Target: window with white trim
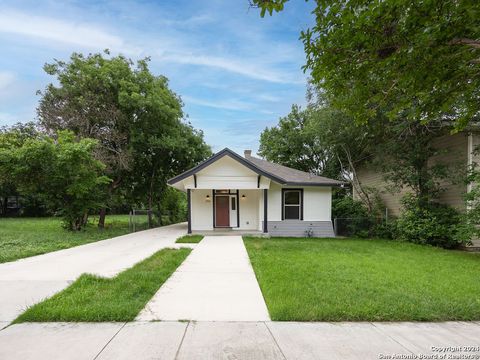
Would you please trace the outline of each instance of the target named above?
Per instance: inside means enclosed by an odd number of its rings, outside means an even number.
[[[283,190],[283,214],[285,220],[301,220],[301,213],[302,201],[301,190]]]

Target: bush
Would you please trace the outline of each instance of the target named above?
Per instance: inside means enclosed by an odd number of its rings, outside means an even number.
[[[369,214],[367,209],[361,201],[355,200],[349,196],[335,199],[332,200],[332,212],[333,218],[336,218],[337,234],[344,236],[355,236],[365,238],[371,236],[371,230],[375,223],[375,218]]]
[[[366,218],[370,217],[367,209],[361,201],[355,200],[350,196],[344,196],[346,197],[337,198],[332,200],[332,214],[333,218]]]
[[[395,219],[389,219],[388,222],[384,221],[378,222],[371,227],[371,232],[372,236],[379,238],[386,239],[393,239],[397,237],[397,220]]]
[[[398,220],[396,232],[399,240],[407,241],[420,244],[428,244],[445,248],[453,248],[461,244],[468,243],[470,235],[469,227],[464,220],[462,215],[455,209],[446,205],[433,202],[422,204],[411,196],[407,196],[402,200],[404,209]]]

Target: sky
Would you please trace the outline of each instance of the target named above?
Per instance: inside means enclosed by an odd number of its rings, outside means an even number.
[[[77,1],[0,1],[0,126],[34,120],[39,97],[36,93],[55,79],[43,72],[43,65],[56,59],[67,60],[72,52],[91,53],[109,49],[112,55],[122,54],[134,60],[151,57],[150,68],[155,75],[163,75],[169,78],[169,87],[182,98],[187,121],[204,132],[206,142],[216,151],[228,147],[241,154],[245,148],[257,152],[260,133],[266,127],[275,125],[280,117],[288,113],[292,104],[305,105],[306,75],[301,68],[305,61],[303,46],[299,38],[300,31],[312,25],[312,1],[290,0],[283,12],[270,17],[261,18],[257,9],[249,8],[248,0],[212,0],[104,1],[81,0]]]

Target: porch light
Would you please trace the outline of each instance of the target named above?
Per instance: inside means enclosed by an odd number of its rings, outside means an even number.
[[[244,194],[241,196],[242,200],[245,200],[246,199],[246,195]]]
[[[210,200],[210,195],[207,194],[206,197],[205,201],[208,202],[210,202],[211,198]]]

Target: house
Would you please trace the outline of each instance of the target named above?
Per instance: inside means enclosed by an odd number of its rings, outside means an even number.
[[[252,156],[250,150],[246,150],[243,157],[229,149],[225,148],[200,164],[168,181],[169,185],[187,193],[188,207],[188,233],[199,233],[211,231],[237,231],[268,234],[272,236],[296,236],[334,237],[331,217],[331,209],[332,187],[343,186],[342,182],[297,170],[269,162]]]
[[[449,167],[449,171],[458,178],[456,182],[445,181],[443,185],[446,190],[440,194],[437,200],[441,203],[449,205],[460,211],[466,211],[466,205],[464,196],[469,189],[471,185],[467,185],[464,181],[467,169],[475,163],[480,164],[480,159],[475,150],[480,144],[480,134],[473,132],[460,132],[453,135],[447,135],[441,136],[434,140],[433,146],[442,152],[430,161],[435,162],[441,162]],[[401,212],[402,207],[401,202],[402,197],[410,191],[405,188],[400,191],[392,191],[390,184],[386,183],[383,178],[383,175],[366,162],[356,169],[356,178],[360,183],[362,187],[376,190],[389,215],[398,216]],[[362,200],[354,186],[353,193],[353,197],[358,200]]]

